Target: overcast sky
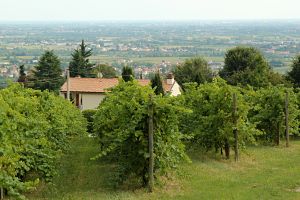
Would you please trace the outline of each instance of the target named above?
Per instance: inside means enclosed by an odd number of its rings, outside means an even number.
[[[0,0],[0,21],[4,21],[8,20],[17,21],[23,20],[27,21],[38,20],[36,21],[45,20],[53,21],[60,20],[66,21],[89,20],[97,21],[100,20],[206,20],[251,19],[300,19],[300,0]]]

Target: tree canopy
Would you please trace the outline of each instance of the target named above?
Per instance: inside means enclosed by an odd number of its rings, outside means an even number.
[[[195,82],[199,84],[206,82],[210,82],[212,79],[212,72],[210,68],[209,69],[208,64],[206,60],[200,57],[195,57],[197,58],[193,58],[185,60],[185,62],[175,67],[174,71],[173,72],[175,76],[175,80],[180,84],[180,86],[184,88],[183,85],[184,83]]]
[[[225,65],[222,71],[220,71],[220,76],[229,82],[230,84],[235,85],[239,84],[243,85],[247,85],[247,84],[251,85],[255,87],[260,87],[268,85],[269,81],[268,79],[270,68],[267,62],[261,53],[256,48],[250,47],[235,47],[235,48],[228,50],[225,56]]]
[[[34,88],[34,89],[54,91],[58,91],[62,84],[64,79],[62,76],[62,72],[61,65],[59,58],[55,55],[53,51],[45,51],[45,52],[40,58],[38,62],[38,65],[36,66],[30,81],[33,84],[28,84],[28,86]]]
[[[96,73],[98,77],[109,78],[113,78],[117,77],[117,73],[115,69],[113,67],[106,64],[101,64],[97,65],[94,69],[95,75]]]
[[[295,87],[300,87],[300,55],[299,55],[295,58],[294,58],[292,66],[292,69],[289,73],[288,71],[288,76],[290,80],[291,80]]]
[[[70,75],[72,77],[80,76],[83,77],[95,77],[95,75],[93,72],[93,66],[94,66],[91,62],[90,64],[89,58],[92,54],[92,49],[88,49],[86,44],[85,43],[83,39],[81,43],[79,46],[79,48],[75,49],[73,53],[71,54],[72,58],[72,59],[69,65]]]

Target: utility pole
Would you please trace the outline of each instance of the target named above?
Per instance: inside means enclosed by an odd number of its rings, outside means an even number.
[[[236,93],[233,93],[233,115],[232,113],[234,126],[233,132],[235,141],[234,149],[235,153],[235,161],[237,162],[239,158],[238,145],[238,138],[237,121],[237,100]]]
[[[153,176],[154,170],[154,165],[153,148],[153,95],[150,95],[149,98],[149,106],[148,111],[149,119],[148,124],[149,122],[149,128],[148,132],[149,138],[149,172],[149,192],[153,192],[154,178],[154,174]]]
[[[71,101],[70,100],[70,72],[68,67],[67,69],[67,100]]]
[[[286,90],[285,97],[285,125],[286,141],[286,147],[289,147],[289,109],[288,111],[289,99],[288,93]]]

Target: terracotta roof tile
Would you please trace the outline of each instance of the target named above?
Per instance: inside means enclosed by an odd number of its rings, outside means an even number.
[[[111,88],[117,85],[119,82],[118,78],[70,78],[70,91],[73,92],[77,92],[96,93],[102,93],[107,91],[107,89]],[[143,79],[137,81],[143,86],[149,85],[150,81],[151,80]],[[67,90],[67,82],[65,82],[61,88],[61,92],[66,92]]]

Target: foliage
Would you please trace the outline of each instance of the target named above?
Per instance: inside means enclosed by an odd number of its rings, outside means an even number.
[[[93,124],[95,113],[96,115],[96,110],[89,109],[87,110],[83,110],[82,113],[85,118],[86,118],[87,122],[87,131],[90,133],[94,132],[93,131]]]
[[[126,66],[124,66],[122,70],[122,77],[125,82],[132,81],[134,79],[134,75],[132,67]]]
[[[54,91],[58,92],[63,82],[62,71],[59,58],[55,55],[53,51],[45,51],[45,52],[40,58],[36,67],[35,65],[35,69],[33,72],[33,76],[28,80],[34,84],[26,84],[26,86],[31,87],[35,89],[44,90]]]
[[[289,79],[291,80],[295,87],[300,87],[300,55],[299,55],[293,60],[292,69],[288,74]]]
[[[251,96],[249,96],[252,103],[252,107],[249,117],[251,121],[257,124],[257,128],[263,132],[262,138],[260,135],[260,139],[269,142],[275,141],[277,143],[279,138],[278,137],[278,131],[282,138],[285,134],[285,93],[288,92],[289,96],[289,130],[290,134],[298,134],[299,122],[299,107],[297,104],[297,97],[295,93],[290,89],[286,88],[282,86],[269,86],[269,87],[261,89],[256,92],[253,92]]]
[[[106,78],[113,78],[117,77],[117,75],[116,71],[113,67],[106,64],[100,64],[96,66],[94,70],[94,71],[96,74],[100,74],[101,72],[101,77]]]
[[[183,101],[186,107],[192,110],[193,112],[181,116],[181,128],[182,132],[192,136],[192,141],[199,144],[207,149],[217,148],[223,148],[227,145],[231,146],[234,140],[233,135],[233,130],[237,128],[239,136],[239,142],[243,147],[248,142],[254,143],[254,134],[259,134],[254,125],[248,122],[247,115],[250,108],[239,89],[233,86],[228,85],[223,79],[217,78],[211,83],[202,84],[198,86],[195,84],[189,84],[185,85],[186,91],[183,96]],[[233,115],[233,96],[234,92],[237,96],[237,125],[234,124]]]
[[[159,70],[158,72],[154,74],[154,76],[151,80],[151,86],[154,90],[155,94],[157,95],[161,94],[164,95],[164,91],[162,81],[161,74],[160,76]]]
[[[93,72],[93,66],[94,66],[91,62],[90,64],[89,58],[92,54],[92,49],[88,49],[86,44],[85,43],[83,39],[81,43],[79,46],[79,48],[75,49],[73,53],[71,54],[72,58],[71,62],[69,64],[70,76],[73,77],[79,76],[84,77],[95,77],[95,75]]]
[[[30,174],[35,174],[37,178],[43,178],[48,181],[55,173],[55,161],[68,147],[68,140],[72,137],[78,134],[83,134],[85,131],[85,121],[80,112],[72,105],[64,99],[46,91],[43,92],[30,89],[25,89],[20,85],[14,84],[0,91],[0,160],[0,184],[7,190],[9,194],[18,198],[23,198],[19,193],[28,189],[37,183],[38,179],[30,179]]]
[[[184,63],[179,65],[174,69],[174,73],[176,81],[180,84],[181,87],[183,87],[185,82],[186,83],[195,82],[199,84],[206,82],[210,82],[212,79],[212,72],[210,68],[209,69],[208,64],[206,60],[200,57],[196,57],[196,58],[187,59]]]
[[[244,86],[248,84],[254,87],[262,87],[267,86],[269,82],[268,77],[269,72],[270,68],[267,62],[263,56],[256,48],[250,47],[235,47],[235,48],[228,50],[225,56],[225,65],[223,69],[220,73],[220,76],[226,80],[231,84],[236,85],[240,84]]]
[[[268,74],[268,80],[270,84],[274,86],[279,85],[283,85],[287,87],[292,87],[292,84],[285,75],[280,74],[271,70],[270,70]]]
[[[101,145],[101,151],[98,157],[109,157],[118,163],[118,182],[121,183],[131,177],[138,179],[144,186],[147,181],[147,175],[149,162],[148,139],[148,115],[149,95],[153,94],[153,90],[147,86],[141,86],[135,81],[121,82],[107,94],[106,100],[101,103],[95,116],[94,127],[95,133],[99,136]],[[165,172],[169,169],[175,167],[178,162],[186,157],[184,150],[184,146],[181,141],[182,137],[178,130],[178,109],[174,102],[172,97],[168,97],[156,96],[154,100],[154,125],[155,129],[154,134],[155,173],[156,174]]]

